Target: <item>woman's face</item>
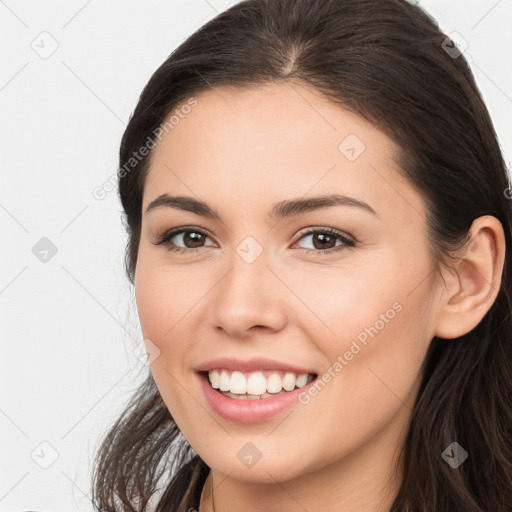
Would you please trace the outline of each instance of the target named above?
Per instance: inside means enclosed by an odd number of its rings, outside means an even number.
[[[358,116],[326,101],[314,90],[288,83],[243,90],[213,89],[196,97],[192,108],[184,108],[154,149],[143,197],[142,229],[135,278],[136,301],[144,338],[149,340],[148,351],[160,354],[150,366],[160,393],[185,438],[212,469],[242,480],[264,482],[283,481],[320,470],[334,463],[345,469],[359,461],[360,469],[388,463],[406,431],[421,377],[420,370],[429,343],[436,332],[436,297],[439,292],[427,246],[424,203],[418,193],[400,177],[392,157],[394,146],[381,131]],[[278,376],[290,373],[287,364],[319,377],[295,394],[287,407],[270,412],[261,402],[278,398],[243,400],[223,397],[211,388],[205,393],[206,378],[196,370],[217,357],[246,361],[260,357],[274,361]],[[161,203],[146,213],[148,205],[164,194],[189,198],[188,203]],[[343,201],[329,205],[312,199],[336,194],[367,204]],[[165,232],[182,226],[189,231],[175,234],[166,244],[154,245]],[[219,216],[205,215],[205,209],[189,208],[199,200]],[[246,371],[243,376],[256,387],[262,376]],[[232,385],[233,368],[226,362],[229,371],[222,378]],[[298,207],[285,207],[287,201],[298,201]],[[215,395],[219,408],[212,406],[209,397]]]

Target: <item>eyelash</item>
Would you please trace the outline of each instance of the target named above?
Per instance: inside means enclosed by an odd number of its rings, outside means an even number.
[[[313,252],[320,255],[338,252],[347,248],[354,247],[356,244],[355,240],[345,235],[341,232],[332,228],[323,228],[319,229],[311,229],[306,231],[300,232],[300,235],[294,244],[306,236],[312,234],[325,234],[330,235],[339,239],[343,242],[341,245],[326,249],[302,249],[307,254]],[[189,232],[199,233],[207,237],[209,237],[205,231],[196,227],[188,226],[190,227],[185,227],[175,228],[166,232],[159,236],[156,242],[153,242],[154,245],[166,245],[168,250],[171,252],[180,253],[186,253],[192,251],[196,251],[204,248],[205,247],[193,248],[186,248],[178,247],[170,243],[171,239],[178,234]]]

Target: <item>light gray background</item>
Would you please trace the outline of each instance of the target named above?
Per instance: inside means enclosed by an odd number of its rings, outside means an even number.
[[[2,355],[0,361],[0,511],[41,510],[56,512],[91,511],[89,496],[90,462],[100,435],[115,418],[146,372],[144,362],[138,359],[141,336],[132,289],[124,275],[123,260],[126,239],[121,222],[121,207],[114,189],[99,201],[91,192],[115,176],[120,138],[145,83],[170,52],[198,27],[234,2],[225,0],[119,1],[79,0],[55,2],[0,0],[0,79],[1,151],[0,224],[1,228],[0,315],[2,330]],[[512,76],[510,68],[512,0],[427,0],[419,2],[438,19],[445,33],[458,32],[469,44],[466,54],[491,113],[508,165],[512,149]],[[56,254],[34,253],[45,249],[35,245],[45,236],[58,248]]]

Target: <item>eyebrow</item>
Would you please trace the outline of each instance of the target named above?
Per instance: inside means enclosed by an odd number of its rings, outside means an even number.
[[[348,206],[362,209],[378,217],[376,211],[369,205],[363,201],[343,195],[337,194],[332,194],[302,199],[304,198],[280,201],[274,205],[268,215],[274,219],[280,219],[310,211],[335,206]],[[147,213],[157,208],[166,207],[187,211],[209,218],[220,220],[222,219],[218,212],[203,201],[191,197],[183,196],[171,196],[164,193],[151,202],[147,207],[145,211]]]

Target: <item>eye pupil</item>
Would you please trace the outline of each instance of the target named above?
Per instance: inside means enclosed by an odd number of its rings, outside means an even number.
[[[187,242],[191,240],[192,246],[195,247],[200,247],[201,237],[203,237],[203,234],[191,231],[185,233],[184,238],[185,244],[188,246]],[[199,241],[199,246],[194,244],[198,244]]]
[[[330,235],[322,233],[318,233],[320,234],[315,234],[313,235],[313,239],[314,241],[317,237],[319,238],[325,242],[326,240],[325,241],[326,237],[328,239],[330,238],[332,242],[334,239],[335,238]],[[320,244],[320,247],[317,247],[315,243],[313,243],[316,249],[325,249],[325,244]]]

